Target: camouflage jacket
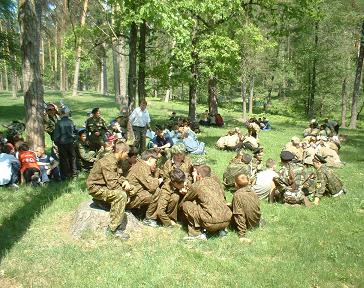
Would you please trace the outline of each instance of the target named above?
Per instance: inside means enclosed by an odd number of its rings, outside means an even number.
[[[104,119],[100,117],[98,118],[91,117],[87,119],[86,124],[87,137],[91,143],[93,143],[103,141],[104,136],[107,131],[108,131],[106,123]],[[100,132],[100,135],[98,136],[95,135],[95,132]]]
[[[234,187],[235,181],[235,176],[240,173],[242,173],[250,177],[252,176],[251,169],[250,165],[244,163],[239,160],[235,159],[233,159],[229,164],[223,174],[223,182],[225,186],[226,187],[230,187],[228,188]]]
[[[276,185],[278,190],[282,193],[289,191],[290,192],[297,192],[301,190],[302,188],[303,183],[305,180],[305,170],[303,165],[299,163],[290,162],[287,166],[284,166],[278,171],[279,177],[274,178],[274,181]]]
[[[213,178],[209,177],[205,177],[192,185],[180,204],[186,201],[194,201],[202,208],[199,213],[202,221],[206,223],[210,223],[213,224],[226,222],[231,220],[232,214],[231,210],[227,205],[224,199],[216,196],[216,189],[219,189],[219,186]],[[195,223],[195,226],[198,227],[199,223]]]
[[[154,178],[149,166],[147,165],[145,161],[138,159],[136,164],[134,164],[131,168],[127,177],[127,180],[128,178],[130,184],[134,186],[133,192],[132,190],[133,195],[137,194],[140,192],[145,190],[152,194],[156,191],[159,186],[159,183],[158,178],[155,177]]]
[[[341,191],[343,189],[343,185],[342,182],[336,174],[329,168],[325,165],[322,165],[317,171],[316,188],[315,197],[321,198],[324,194],[334,195]]]
[[[96,158],[96,152],[89,149],[89,147],[86,143],[79,140],[78,140],[74,143],[75,151],[77,156],[77,160],[79,167],[80,167],[87,170],[91,167],[92,167],[92,163],[95,162]]]
[[[106,187],[111,190],[120,189],[122,184],[126,179],[120,172],[120,166],[118,165],[118,161],[115,157],[114,153],[112,153],[107,155],[95,163],[91,170],[86,182],[87,187],[91,194],[97,191],[102,187]]]
[[[169,178],[169,174],[173,169],[178,168],[182,170],[186,175],[187,179],[188,178],[191,172],[192,167],[192,163],[189,157],[187,156],[185,156],[185,158],[183,162],[178,165],[174,162],[173,158],[166,161],[163,166],[161,174],[162,174],[164,179]]]
[[[44,126],[44,130],[52,137],[53,137],[53,135],[57,121],[59,120],[58,116],[56,115],[53,117],[52,117],[47,114],[46,114],[43,119]]]

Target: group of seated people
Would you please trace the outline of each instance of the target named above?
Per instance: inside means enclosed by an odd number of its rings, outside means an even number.
[[[224,124],[224,120],[220,113],[214,113],[207,111],[209,110],[204,110],[206,111],[202,114],[198,123],[203,126],[213,126],[222,127]]]
[[[247,228],[260,226],[261,215],[258,196],[251,190],[248,177],[242,173],[235,175],[234,182],[237,190],[231,203],[226,202],[224,186],[206,163],[206,159],[202,157],[196,158],[192,161],[189,157],[183,144],[176,144],[170,149],[171,157],[162,165],[158,167],[158,151],[153,149],[147,150],[130,162],[130,147],[124,143],[116,142],[113,152],[96,162],[89,175],[87,183],[89,194],[93,197],[95,205],[103,209],[110,209],[110,223],[108,229],[108,233],[125,240],[129,238],[121,224],[124,216],[125,208],[142,218],[144,224],[153,227],[163,226],[172,228],[178,222],[186,224],[188,232],[187,240],[206,240],[206,233],[222,237],[227,234],[226,228],[231,224],[235,226],[241,241],[250,242],[246,237]]]

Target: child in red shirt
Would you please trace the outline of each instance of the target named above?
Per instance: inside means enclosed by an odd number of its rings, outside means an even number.
[[[32,150],[31,152],[27,143],[22,143],[19,147],[18,159],[19,159],[21,165],[20,168],[20,172],[22,176],[22,180],[23,178],[26,184],[32,182],[33,185],[37,185],[40,181],[40,168],[38,164],[37,165],[36,155]]]

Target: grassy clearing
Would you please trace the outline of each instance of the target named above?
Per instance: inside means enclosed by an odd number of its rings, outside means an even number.
[[[68,227],[72,215],[79,203],[88,198],[85,186],[85,174],[73,181],[36,189],[24,188],[17,191],[0,189],[0,287],[108,287],[216,287],[220,286],[235,287],[364,287],[364,232],[363,228],[364,212],[363,182],[364,144],[363,130],[341,132],[349,136],[348,141],[342,146],[341,157],[347,164],[344,169],[338,171],[350,193],[340,200],[324,199],[320,206],[307,209],[287,207],[262,203],[263,214],[268,223],[264,228],[248,232],[253,241],[250,245],[241,244],[233,231],[224,239],[212,239],[203,243],[186,243],[181,240],[186,232],[178,228],[154,230],[148,227],[137,233],[126,243],[110,239],[94,239],[90,236],[77,242],[68,235]],[[271,157],[277,161],[281,147],[294,135],[301,135],[305,121],[273,115],[269,115],[274,127],[274,131],[262,133],[261,141],[265,149],[265,159]],[[221,177],[224,169],[233,153],[216,150],[213,146],[217,139],[226,130],[239,124],[240,115],[236,111],[224,109],[221,113],[227,121],[227,128],[206,128],[200,136],[201,141],[206,141],[208,149],[208,161],[215,173]],[[100,106],[105,119],[109,120],[116,115],[117,109],[110,98],[86,93],[76,99],[66,98],[66,103],[72,107],[74,121],[79,125],[85,121],[86,113],[91,107]],[[180,103],[165,103],[149,98],[149,109],[154,121],[161,122],[174,110],[179,114],[187,115],[187,105]],[[10,95],[2,94],[0,108],[1,117],[0,124],[22,118],[22,100],[10,100]],[[57,96],[49,93],[46,100],[57,100]],[[203,112],[206,108],[201,106],[198,111]]]

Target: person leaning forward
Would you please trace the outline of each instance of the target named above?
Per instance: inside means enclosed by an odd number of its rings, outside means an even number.
[[[156,210],[159,193],[159,185],[162,183],[163,179],[161,178],[154,177],[153,174],[157,168],[157,160],[154,151],[147,150],[141,155],[141,159],[137,159],[137,161],[131,168],[127,178],[130,183],[134,188],[130,196],[130,201],[127,206],[128,209],[140,209],[145,207],[147,208],[146,215],[146,223],[144,224],[149,224],[151,218],[153,214]]]
[[[202,233],[202,229],[206,229],[209,232],[217,232],[225,229],[230,223],[232,213],[222,197],[216,197],[216,190],[220,187],[216,181],[210,177],[211,175],[211,167],[204,165],[197,168],[196,182],[190,187],[188,192],[182,200],[179,206],[182,210],[188,222],[188,237],[184,238],[187,240],[206,240],[206,235]]]
[[[119,171],[120,167],[118,166],[118,162],[127,158],[128,156],[128,145],[124,143],[116,143],[113,152],[107,155],[95,163],[91,170],[86,182],[89,193],[95,199],[104,201],[111,204],[110,215],[110,221],[108,231],[115,235],[115,236],[125,240],[130,237],[119,227],[122,221],[124,216],[125,207],[127,202],[127,193],[129,193],[131,187],[125,177]]]

